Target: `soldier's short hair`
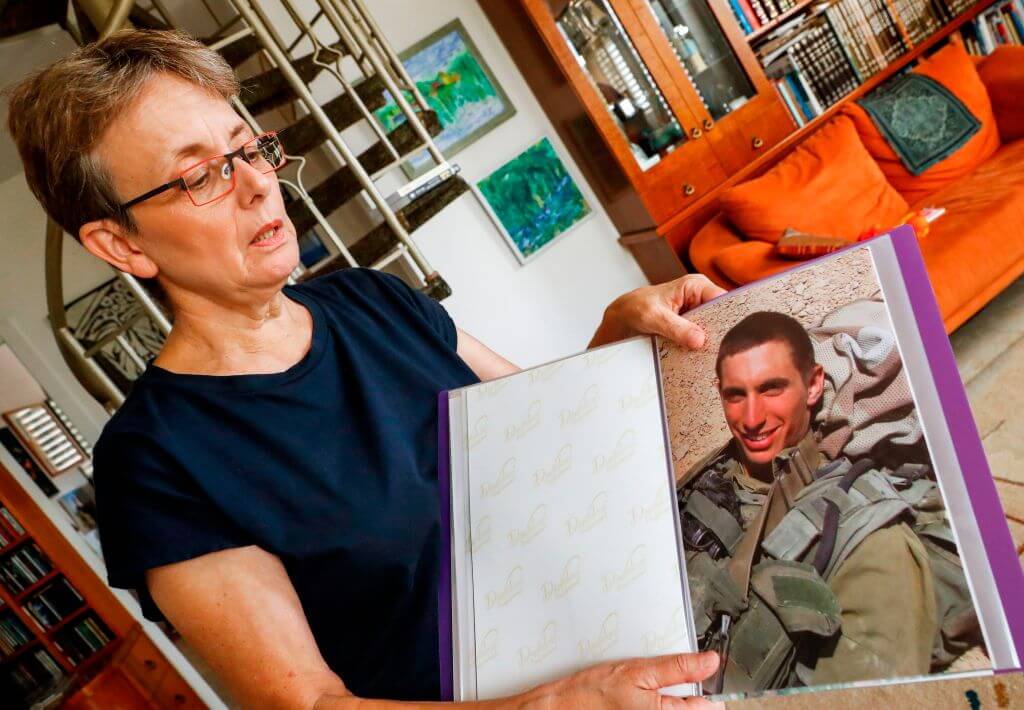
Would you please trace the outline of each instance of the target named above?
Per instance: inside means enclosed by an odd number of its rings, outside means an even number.
[[[721,342],[716,359],[716,375],[721,379],[721,366],[724,358],[741,353],[765,343],[779,341],[788,345],[796,368],[806,377],[810,377],[813,372],[815,364],[813,347],[809,336],[803,326],[794,318],[784,313],[772,311],[759,311],[746,316],[728,331]]]

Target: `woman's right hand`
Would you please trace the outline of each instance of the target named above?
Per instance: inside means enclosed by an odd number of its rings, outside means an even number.
[[[629,710],[666,710],[670,708],[723,708],[722,704],[714,704],[702,697],[680,698],[659,694],[659,688],[701,681],[711,676],[717,670],[719,659],[713,651],[697,654],[679,654],[601,664],[539,687],[524,694],[522,706],[526,708],[581,708],[621,708]]]

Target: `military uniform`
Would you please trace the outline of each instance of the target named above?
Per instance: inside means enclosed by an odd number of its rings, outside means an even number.
[[[876,467],[869,461],[825,460],[810,431],[798,445],[785,450],[773,460],[771,484],[749,476],[742,466],[734,440],[698,463],[677,484],[697,636],[703,649],[714,648],[726,658],[718,677],[705,684],[707,691],[729,693],[925,674],[945,666],[977,640],[977,621],[936,484],[927,475],[927,467],[908,465],[895,472]]]

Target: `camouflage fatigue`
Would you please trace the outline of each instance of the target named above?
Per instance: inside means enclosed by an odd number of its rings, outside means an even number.
[[[800,515],[786,515],[796,507],[807,510],[806,496],[828,484],[818,479],[830,463],[820,454],[811,432],[796,446],[782,452],[774,461],[772,485],[746,474],[732,442],[695,465],[678,483],[685,537],[688,517],[709,523],[715,537],[701,537],[722,542],[702,552],[688,543],[686,556],[701,648],[724,645],[727,657],[720,692],[744,692],[801,685],[814,685],[925,674],[930,670],[939,628],[935,586],[928,552],[903,513],[909,509],[881,471],[869,470],[859,486],[864,514],[876,518],[862,539],[844,529],[844,552],[830,556],[840,563],[819,575],[808,562],[817,552],[819,537],[810,548],[792,549],[793,520],[809,525]],[[739,502],[731,508],[738,525],[728,519],[729,504],[716,508],[707,503],[716,493],[707,489],[698,496],[703,475],[713,471],[726,499]],[[749,546],[751,569],[737,570],[744,545]],[[856,515],[842,525],[858,525]],[[710,560],[721,553],[727,555],[715,563]]]

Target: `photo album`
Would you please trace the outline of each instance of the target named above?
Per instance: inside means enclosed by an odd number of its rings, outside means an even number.
[[[442,692],[450,700],[488,699],[516,693],[598,663],[635,657],[715,649],[723,659],[717,675],[701,683],[662,689],[662,693],[733,698],[1019,670],[1024,644],[1024,578],[912,228],[904,227],[724,295],[684,315],[706,331],[706,345],[694,352],[657,337],[637,337],[440,395],[439,475],[443,544],[439,615]]]

